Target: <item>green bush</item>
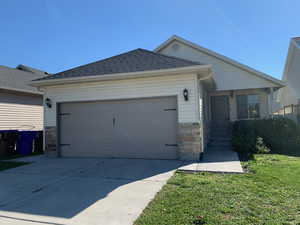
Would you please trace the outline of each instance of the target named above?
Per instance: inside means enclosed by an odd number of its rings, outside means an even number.
[[[248,154],[273,152],[274,153],[295,152],[300,151],[300,132],[299,128],[292,120],[283,118],[271,118],[273,119],[252,120],[248,120],[238,121],[234,122],[233,126],[233,130],[232,145],[235,151]]]

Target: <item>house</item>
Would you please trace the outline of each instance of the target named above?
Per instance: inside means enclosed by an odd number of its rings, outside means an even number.
[[[0,66],[0,130],[43,130],[43,94],[35,88],[27,84],[32,80],[46,76],[45,72],[23,65],[20,65],[15,68],[12,68],[4,66]]]
[[[226,124],[230,121],[266,117],[272,112],[271,106],[273,92],[284,86],[283,82],[235,61],[176,36],[173,36],[153,51],[138,49],[89,64],[81,66],[33,81],[31,85],[38,87],[45,92],[45,100],[48,105],[45,109],[45,142],[46,151],[49,156],[74,157],[101,157],[165,159],[197,160],[206,148],[209,138],[211,124]]]
[[[296,105],[300,104],[300,48],[300,37],[296,37],[291,39],[288,52],[283,75],[282,80],[286,83],[286,87],[283,88],[277,91],[276,94],[277,96],[275,104],[274,111],[276,111],[286,106],[292,105]]]

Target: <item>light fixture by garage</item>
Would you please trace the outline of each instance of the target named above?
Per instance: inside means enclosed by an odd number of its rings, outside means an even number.
[[[49,108],[53,107],[52,106],[52,104],[51,99],[47,98],[46,97],[45,102],[46,106]]]
[[[185,88],[183,91],[183,96],[185,101],[188,101],[189,97],[189,94],[187,89]]]

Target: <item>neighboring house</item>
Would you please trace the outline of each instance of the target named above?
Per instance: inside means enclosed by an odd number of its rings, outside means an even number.
[[[300,104],[300,37],[296,37],[298,38],[293,38],[291,39],[287,57],[283,75],[282,80],[286,83],[286,87],[283,88],[276,92],[276,96],[277,94],[274,110],[275,111],[289,105],[296,105]]]
[[[238,119],[267,118],[272,111],[272,92],[284,86],[283,82],[176,36],[173,36],[154,51],[139,49],[62,72],[40,79],[35,80],[31,84],[43,90],[45,94],[45,99],[48,106],[45,110],[45,125],[46,153],[51,156],[74,157],[107,157],[197,160],[205,148],[209,138],[211,124],[225,124]]]
[[[43,97],[42,92],[37,91],[37,89],[27,84],[33,79],[45,77],[46,73],[42,71],[23,65],[20,65],[15,68],[11,68],[4,66],[0,66],[0,130],[43,130]]]

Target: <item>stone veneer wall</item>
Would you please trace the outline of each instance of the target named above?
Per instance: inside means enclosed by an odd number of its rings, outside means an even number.
[[[57,130],[55,126],[46,126],[45,129],[45,152],[47,156],[52,157],[56,157],[58,156],[57,145]]]
[[[200,123],[179,123],[178,126],[178,133],[179,159],[182,160],[199,160],[201,152],[202,152],[201,131],[201,127]]]

